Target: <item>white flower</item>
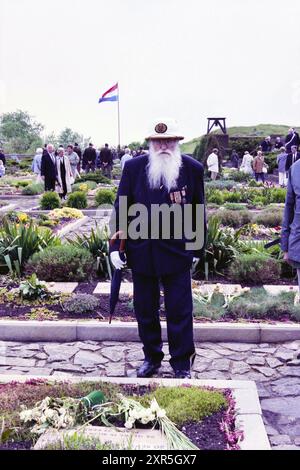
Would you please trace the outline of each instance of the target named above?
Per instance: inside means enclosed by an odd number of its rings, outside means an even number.
[[[131,429],[133,428],[134,421],[133,421],[129,419],[127,420],[129,421],[126,421],[124,426],[126,427],[124,428]]]
[[[160,408],[156,400],[152,400],[150,407],[151,412],[155,413],[156,412],[160,410]]]
[[[47,419],[51,419],[49,420],[56,418],[54,417],[58,415],[57,414],[54,410],[50,409],[46,409],[44,413],[44,414]]]
[[[19,415],[21,420],[25,422],[33,420],[32,419],[32,411],[30,410],[25,410],[19,413],[21,414]]]
[[[158,409],[157,416],[159,418],[164,418],[166,415],[166,411],[164,409],[160,409],[159,411]]]

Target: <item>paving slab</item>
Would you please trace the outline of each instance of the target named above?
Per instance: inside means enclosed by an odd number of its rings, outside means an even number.
[[[263,285],[264,288],[269,295],[277,295],[284,292],[297,292],[299,289],[299,287],[294,285]]]
[[[74,292],[78,285],[78,282],[47,282],[47,287],[49,291],[53,293],[56,292],[67,294],[70,294]]]

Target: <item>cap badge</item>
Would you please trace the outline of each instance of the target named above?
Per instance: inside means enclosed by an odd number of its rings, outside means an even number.
[[[164,123],[158,123],[155,127],[155,132],[161,134],[165,133],[167,130],[167,125]]]

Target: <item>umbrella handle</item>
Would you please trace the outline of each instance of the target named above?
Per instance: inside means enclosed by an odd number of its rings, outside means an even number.
[[[109,243],[110,245],[110,247],[112,247],[114,242],[121,237],[124,233],[121,229],[120,231],[118,231],[114,234],[112,236]],[[125,251],[125,241],[126,241],[123,237],[121,240],[119,251],[122,253],[126,252]]]

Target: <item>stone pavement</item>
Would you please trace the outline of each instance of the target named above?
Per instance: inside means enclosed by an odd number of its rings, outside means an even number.
[[[271,443],[274,449],[300,449],[300,360],[293,359],[296,350],[300,349],[300,341],[285,343],[265,343],[257,344],[235,343],[196,343],[197,356],[194,365],[194,378],[214,379],[254,380],[257,386],[261,402],[266,429]],[[140,343],[124,343],[107,341],[100,343],[92,341],[69,343],[21,343],[0,341],[0,374],[20,374],[44,376],[50,375],[67,379],[70,375],[93,376],[121,376],[134,377],[136,373],[135,369],[142,363],[143,355]],[[172,377],[172,371],[168,363],[169,359],[167,345],[164,345],[165,358],[159,373],[160,377]]]

